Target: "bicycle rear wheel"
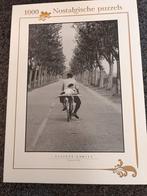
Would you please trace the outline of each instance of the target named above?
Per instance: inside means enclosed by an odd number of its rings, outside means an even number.
[[[66,105],[67,111],[66,109],[67,115],[67,121],[69,122],[72,118],[73,105],[72,100],[68,98],[66,101]]]
[[[67,118],[68,123],[70,120],[70,112],[69,101],[66,102],[66,106]]]

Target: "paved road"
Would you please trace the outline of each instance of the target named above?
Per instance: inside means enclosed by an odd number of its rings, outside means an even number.
[[[80,89],[82,104],[79,112],[80,120],[74,119],[68,123],[66,120],[66,113],[62,111],[62,106],[59,102],[59,100],[57,97],[60,91],[61,87],[61,81],[57,82],[49,85],[32,91],[28,93],[27,123],[26,146],[26,151],[103,151],[101,152],[108,151],[123,151],[123,135],[122,126],[121,107],[119,104],[115,104],[106,98],[100,95],[96,92],[86,87],[81,84]]]

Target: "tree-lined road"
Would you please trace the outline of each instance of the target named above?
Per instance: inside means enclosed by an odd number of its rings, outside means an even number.
[[[62,111],[62,106],[59,100],[58,96],[61,90],[62,80],[44,87],[36,89],[28,93],[27,121],[26,148],[27,151],[103,151],[101,152],[108,151],[108,152],[115,151],[123,151],[123,133],[122,126],[121,105],[113,103],[105,97],[101,96],[96,92],[80,84],[80,89],[81,99],[82,103],[79,112],[80,119],[78,120],[73,117],[73,120],[69,122],[66,121],[66,113]]]

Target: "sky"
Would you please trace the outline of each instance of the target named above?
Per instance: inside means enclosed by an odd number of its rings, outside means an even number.
[[[74,49],[76,44],[75,38],[76,32],[74,28],[72,27],[73,23],[64,23],[66,24],[62,24],[62,28],[60,32],[61,38],[62,36],[63,52],[66,58],[66,62],[65,66],[68,67],[69,67],[69,63],[71,59],[73,52]]]

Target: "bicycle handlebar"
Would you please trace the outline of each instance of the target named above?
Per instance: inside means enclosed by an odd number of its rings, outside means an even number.
[[[82,96],[78,94],[76,95],[60,95],[57,97],[66,97],[67,96],[71,97],[78,96]]]

